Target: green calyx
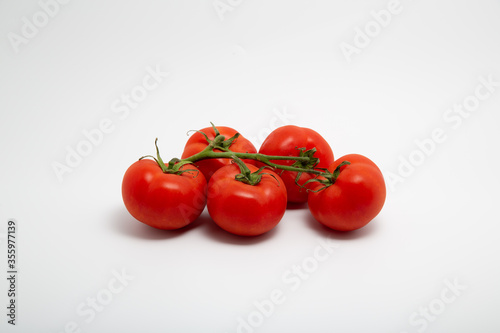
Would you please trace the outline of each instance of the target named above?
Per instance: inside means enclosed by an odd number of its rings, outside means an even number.
[[[215,149],[219,149],[225,151],[229,151],[229,148],[232,144],[240,135],[240,133],[236,133],[235,135],[228,139],[224,138],[226,137],[220,134],[220,133],[213,123],[211,123],[212,127],[213,128],[216,135],[213,141],[211,143],[209,140],[209,145],[210,145]]]
[[[201,131],[195,130],[197,132],[204,136],[207,142],[209,147],[213,150],[213,149],[217,149],[226,152],[230,152],[229,148],[232,144],[240,135],[241,134],[237,133],[235,135],[228,139],[223,135],[221,135],[219,131],[213,123],[211,122],[212,127],[214,131],[215,135],[214,139],[212,140],[208,138],[207,134]]]
[[[235,180],[242,182],[246,184],[254,186],[260,183],[262,179],[262,176],[266,174],[272,176],[277,181],[279,187],[279,182],[273,174],[262,172],[265,168],[272,168],[268,166],[264,166],[260,168],[256,171],[252,172],[250,170],[242,160],[236,156],[232,157],[235,162],[240,168],[241,173],[236,175],[235,176]]]
[[[158,138],[155,139],[156,156],[148,155],[142,156],[139,160],[147,158],[152,158],[157,164],[161,169],[163,173],[170,174],[175,174],[179,175],[185,172],[194,172],[199,173],[199,171],[195,169],[188,169],[180,170],[181,167],[192,162],[175,158],[169,161],[168,166],[164,163],[160,155],[158,146],[157,144]]]
[[[324,178],[325,179],[319,179],[318,176],[305,182],[305,183],[301,185],[297,183],[299,176],[296,180],[296,182],[299,186],[304,187],[308,184],[311,183],[316,182],[322,184],[323,186],[316,190],[309,190],[308,188],[308,191],[317,192],[321,191],[334,184],[338,178],[341,172],[341,169],[343,166],[351,164],[349,161],[342,161],[336,168],[333,172],[331,172],[325,169],[324,172],[322,172],[320,176]]]
[[[315,157],[314,158],[314,153],[316,153],[317,149],[315,148],[311,148],[313,149],[306,150],[306,148],[295,148],[299,150],[299,157],[307,157],[307,159],[305,160],[299,160],[292,164],[291,166],[293,167],[305,169],[313,169],[317,166],[319,162],[319,158]]]
[[[316,151],[316,148],[311,148],[313,149],[306,150],[306,148],[295,148],[299,150],[299,157],[304,157],[308,159],[304,160],[297,160],[290,166],[299,170],[314,170],[316,166],[317,166],[319,162],[319,158],[313,156]],[[304,186],[299,184],[299,181],[304,171],[298,171],[295,181],[297,185],[302,187]]]

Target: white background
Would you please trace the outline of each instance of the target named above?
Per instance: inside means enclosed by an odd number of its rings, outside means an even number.
[[[74,323],[80,332],[238,332],[500,332],[500,274],[498,255],[500,249],[498,156],[500,89],[497,85],[461,123],[445,119],[450,107],[473,101],[481,77],[500,82],[499,2],[491,0],[469,1],[400,1],[397,11],[382,27],[370,12],[387,10],[389,1],[222,1],[232,10],[218,11],[212,1],[74,1],[54,7],[46,23],[39,1],[0,1],[0,186],[0,297],[1,332],[63,332]],[[363,229],[350,233],[336,233],[320,226],[304,207],[289,210],[274,231],[257,238],[237,238],[216,227],[205,211],[200,219],[181,231],[161,232],[135,221],[124,208],[120,190],[122,176],[129,165],[142,155],[154,153],[154,140],[157,136],[164,160],[181,155],[189,130],[207,127],[210,121],[237,129],[258,147],[269,130],[287,123],[315,129],[331,144],[336,158],[348,153],[361,153],[373,159],[383,171],[389,186],[386,204],[379,216]],[[11,217],[18,221],[17,327],[7,325],[6,224]],[[59,180],[53,167],[57,163],[66,164],[68,149],[75,149],[86,140],[83,132],[96,129],[107,118],[113,126],[82,160]],[[115,113],[112,105],[141,85],[150,68],[170,73],[129,114]],[[320,262],[296,289],[286,279],[294,265],[310,263],[319,243],[329,241],[337,247],[326,260]],[[266,303],[274,289],[283,292],[284,302],[274,306],[269,316],[258,315],[255,302]],[[427,156],[420,152],[415,140],[428,140],[437,127],[443,130],[446,140],[436,144]],[[116,272],[123,271],[133,278],[111,299],[105,299]],[[21,43],[12,43],[14,34],[23,39],[23,26],[35,16],[40,27]],[[82,315],[77,309],[89,310],[88,299],[99,297],[107,302],[97,313]],[[361,44],[359,30],[372,28],[369,45]],[[418,164],[411,173],[400,164],[412,156]],[[358,49],[347,58],[341,48],[344,42]],[[457,283],[462,289],[453,294],[446,283]],[[431,307],[430,318],[421,317],[420,310]],[[239,328],[250,316],[255,326]],[[454,299],[444,304],[442,294]]]

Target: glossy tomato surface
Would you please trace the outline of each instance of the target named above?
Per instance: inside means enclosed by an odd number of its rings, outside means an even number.
[[[236,235],[247,236],[254,236],[262,234],[271,230],[277,225],[285,213],[287,201],[285,185],[279,176],[272,171],[265,169],[261,181],[256,185],[251,185],[235,180],[235,176],[240,173],[240,169],[237,164],[232,164],[219,169],[212,177],[208,186],[208,199],[207,206],[209,214],[216,224],[225,230]],[[247,164],[248,168],[253,172],[259,169],[255,166]]]
[[[316,167],[327,168],[334,160],[334,156],[331,148],[327,141],[318,133],[312,129],[290,125],[280,127],[271,132],[264,142],[259,150],[259,153],[270,155],[295,156],[299,156],[300,152],[297,148],[304,148],[308,150],[316,147],[317,151],[313,156],[319,158],[319,163]],[[289,202],[298,203],[307,203],[308,195],[306,188],[302,188],[296,184],[297,172],[289,171],[283,171],[277,170],[286,186],[288,199]],[[308,180],[315,176],[311,174],[303,173],[299,180],[299,184],[303,184]],[[274,163],[282,165],[292,165],[294,161],[275,160]]]
[[[224,166],[231,164],[232,159],[222,158],[218,158],[216,159],[207,159],[196,162],[195,164],[205,177],[209,181],[214,172]],[[188,140],[186,144],[182,155],[182,159],[189,157],[200,152],[208,146],[206,138],[200,132],[194,132]],[[237,139],[233,141],[229,148],[232,152],[251,153],[256,153],[257,151],[253,144],[247,139],[243,137],[240,132],[240,135]],[[228,139],[234,136],[238,132],[234,129],[229,127],[217,126],[217,131],[227,139]],[[212,127],[208,127],[200,130],[201,132],[205,133],[210,140],[214,139],[216,134]],[[249,160],[245,160],[245,162],[253,164],[253,161]],[[216,153],[221,150],[215,149]]]
[[[144,159],[136,162],[129,167],[125,173],[122,183],[122,195],[125,206],[131,215],[138,220],[154,228],[170,230],[184,227],[199,217],[206,204],[206,197],[207,183],[205,177],[198,171],[188,171],[179,175],[163,173],[156,161]],[[183,165],[180,170],[196,169],[193,165]]]
[[[340,158],[327,168],[332,172],[344,161],[348,161],[352,164],[342,166],[338,177],[335,183],[324,189],[317,192],[310,192],[308,200],[309,209],[316,220],[329,228],[340,231],[349,231],[359,229],[367,224],[378,215],[384,205],[386,196],[386,188],[383,176],[378,167],[369,159],[361,155],[355,154],[351,154]],[[316,185],[316,191],[322,185]]]

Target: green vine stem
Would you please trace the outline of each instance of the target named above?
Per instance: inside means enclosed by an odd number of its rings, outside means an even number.
[[[212,125],[217,136],[211,141],[204,132],[199,132],[206,137],[208,143],[207,147],[200,152],[184,159],[172,158],[166,166],[160,156],[156,138],[155,144],[157,155],[156,157],[149,155],[140,158],[151,157],[156,161],[164,173],[180,174],[187,170],[180,170],[184,165],[194,163],[206,159],[226,158],[232,159],[240,166],[242,173],[239,180],[256,185],[260,180],[249,179],[249,170],[245,169],[244,164],[240,159],[249,159],[258,161],[273,169],[277,169],[294,172],[298,173],[296,180],[297,185],[302,187],[311,182],[318,182],[324,185],[323,189],[335,183],[340,173],[340,167],[350,163],[346,161],[339,165],[333,173],[325,169],[318,169],[313,167],[318,164],[319,160],[314,157],[315,148],[306,151],[305,148],[297,148],[300,152],[299,156],[276,156],[257,153],[251,153],[233,152],[228,148],[234,140],[238,138],[239,133],[228,139],[221,135],[213,124]],[[300,185],[298,181],[302,173],[307,173],[315,175],[314,179],[311,179],[304,184]],[[273,161],[281,160],[296,161],[291,165],[283,165],[272,162]],[[260,174],[261,168],[256,174]]]
[[[263,163],[274,168],[288,171],[303,172],[311,173],[313,174],[320,175],[323,173],[318,170],[302,168],[291,166],[282,165],[271,162],[271,160],[291,160],[305,162],[309,162],[311,157],[303,156],[274,156],[256,153],[251,153],[231,152],[233,151],[225,152],[214,152],[211,147],[207,147],[202,151],[196,154],[184,159],[180,160],[180,162],[194,163],[200,160],[206,159],[223,158],[232,158],[235,156],[241,159],[250,159],[262,162]],[[175,168],[180,163],[178,163],[173,167]]]

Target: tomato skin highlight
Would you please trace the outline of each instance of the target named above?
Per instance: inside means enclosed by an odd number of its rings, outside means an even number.
[[[336,169],[338,165],[344,161],[348,161],[352,164],[342,166],[339,176],[334,184],[320,191],[309,193],[308,202],[309,209],[316,220],[322,224],[332,229],[340,231],[351,231],[361,228],[367,224],[377,216],[381,210],[385,202],[386,196],[386,188],[384,178],[378,167],[371,160],[361,155],[351,154],[340,158],[327,168],[331,173]],[[316,191],[321,185],[317,184],[315,187]]]
[[[164,173],[156,162],[152,160],[143,159],[132,164],[125,173],[122,183],[122,197],[125,205],[130,214],[139,221],[157,229],[172,230],[181,228],[189,224],[199,217],[205,206],[207,185],[206,178],[198,171],[187,171],[179,175]],[[196,169],[193,165],[183,165],[180,170]]]
[[[259,150],[259,153],[270,155],[295,156],[299,156],[299,150],[296,148],[306,148],[306,151],[316,147],[317,151],[313,156],[319,158],[318,168],[327,168],[330,164],[334,162],[334,154],[328,142],[318,133],[312,129],[300,127],[292,125],[286,125],[278,128],[271,132],[265,140]],[[308,194],[306,188],[302,188],[295,183],[297,172],[289,171],[277,172],[285,184],[287,191],[288,201],[294,203],[305,203],[308,199]],[[303,184],[310,179],[315,177],[311,174],[303,173],[299,180],[299,184]],[[271,162],[282,165],[292,165],[295,161],[280,160]]]
[[[285,185],[279,176],[272,171],[266,169],[262,172],[274,175],[263,174],[261,182],[256,185],[251,185],[235,180],[235,176],[241,172],[239,167],[235,164],[231,164],[223,167],[216,171],[210,180],[208,186],[208,197],[207,206],[210,216],[217,225],[228,232],[242,236],[256,236],[267,232],[274,228],[282,218],[285,213],[287,201]],[[253,165],[247,164],[248,168],[253,172],[259,169]]]
[[[233,160],[226,158],[219,158],[215,159],[207,159],[198,161],[194,163],[203,174],[208,182],[212,175],[221,167],[231,164]],[[208,146],[207,141],[203,135],[197,132],[191,135],[186,144],[181,158],[183,159],[199,153]],[[233,141],[229,149],[234,152],[249,153],[256,153],[257,151],[254,145],[247,139],[243,137],[240,132],[240,135],[237,139]],[[238,132],[235,129],[223,126],[215,126],[221,135],[225,136],[226,140],[232,137]],[[210,140],[214,139],[216,134],[212,127],[208,127],[200,130],[201,132],[205,133]],[[254,160],[243,160],[247,163],[254,164]],[[215,152],[221,152],[220,150],[214,149]]]

